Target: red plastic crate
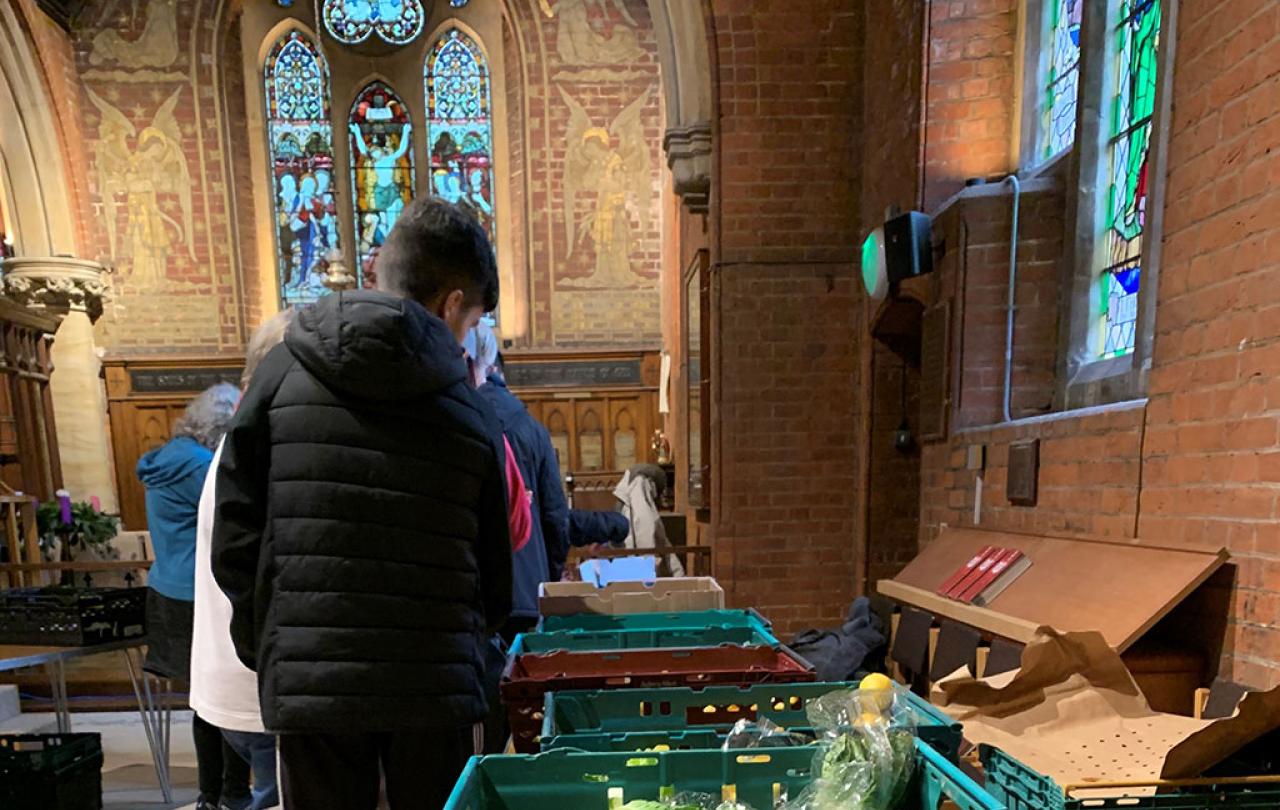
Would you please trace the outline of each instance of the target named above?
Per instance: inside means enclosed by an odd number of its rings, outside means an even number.
[[[786,648],[724,645],[719,647],[578,652],[557,651],[549,654],[530,654],[513,657],[504,673],[501,685],[502,698],[508,710],[515,748],[519,753],[536,753],[539,749],[545,695],[549,692],[582,689],[641,688],[807,682],[817,679],[813,670],[807,662]]]

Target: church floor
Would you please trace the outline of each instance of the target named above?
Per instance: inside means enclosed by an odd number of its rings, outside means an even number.
[[[193,808],[197,793],[194,745],[192,740],[190,712],[175,712],[173,716],[170,763],[174,802],[168,805],[162,801],[143,726],[137,713],[106,712],[102,713],[76,713],[72,715],[72,729],[76,732],[95,732],[101,734],[104,759],[102,773],[104,810],[164,810]]]

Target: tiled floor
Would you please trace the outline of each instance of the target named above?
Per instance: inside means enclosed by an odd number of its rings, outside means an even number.
[[[72,729],[76,732],[96,732],[101,734],[104,755],[103,778],[103,810],[168,810],[172,808],[193,808],[197,793],[194,746],[191,739],[191,712],[174,712],[171,733],[171,777],[175,802],[168,804],[163,802],[142,723],[137,713],[77,713],[72,715]]]

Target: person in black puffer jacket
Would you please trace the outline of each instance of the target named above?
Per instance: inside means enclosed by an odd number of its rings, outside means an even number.
[[[498,300],[496,265],[486,234],[472,215],[446,202],[426,197],[407,206],[380,252],[377,291],[342,292],[300,311],[279,345],[259,365],[225,443],[217,474],[212,563],[215,579],[233,604],[232,635],[238,657],[257,673],[264,724],[279,737],[285,807],[373,809],[378,801],[380,765],[392,809],[442,807],[475,744],[476,727],[487,711],[484,689],[485,643],[511,613],[512,567],[504,482],[501,425],[468,381],[460,340]]]

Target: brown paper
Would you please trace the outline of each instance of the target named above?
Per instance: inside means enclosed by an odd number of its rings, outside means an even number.
[[[1195,777],[1268,731],[1280,727],[1280,689],[1248,696],[1232,718],[1204,721],[1152,711],[1119,656],[1098,633],[1059,633],[1045,628],[1025,649],[1020,670],[980,681],[960,672],[934,685],[934,702],[963,725],[966,739],[994,746],[1064,787],[1106,782],[1144,782]],[[1084,798],[1124,795],[1151,795],[1155,788],[1140,790],[1089,790],[1074,794]]]

